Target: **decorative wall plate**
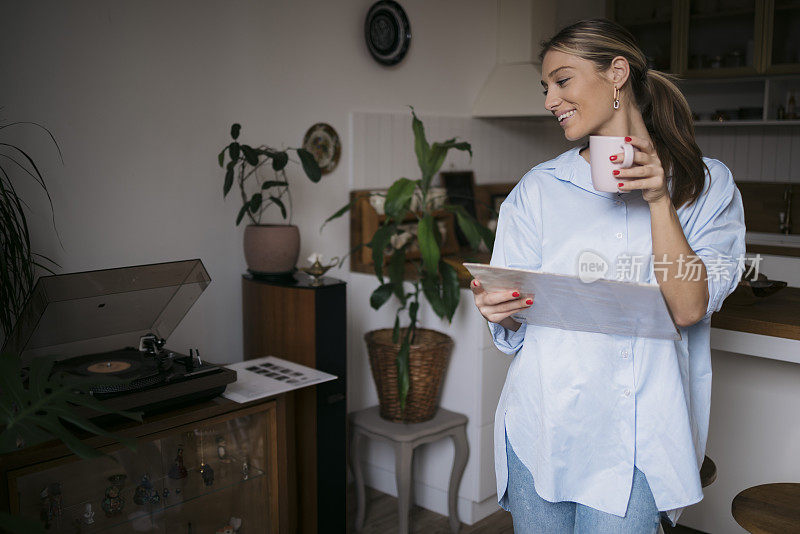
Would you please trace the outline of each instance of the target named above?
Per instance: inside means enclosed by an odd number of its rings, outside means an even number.
[[[365,37],[368,48],[375,60],[385,65],[393,65],[398,63],[402,60],[408,49],[411,37],[410,24],[404,11],[398,3],[392,0],[381,0],[372,5],[366,17],[365,24]]]
[[[329,125],[325,123],[318,123],[311,126],[304,136],[302,147],[311,153],[314,157],[320,168],[323,175],[329,173],[334,170],[338,163],[341,151],[341,146],[339,137],[335,130]]]

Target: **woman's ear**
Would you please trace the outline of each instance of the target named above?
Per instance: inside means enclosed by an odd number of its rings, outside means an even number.
[[[611,62],[611,64],[607,72],[610,81],[618,87],[622,87],[628,79],[630,71],[628,60],[622,56],[616,56]]]

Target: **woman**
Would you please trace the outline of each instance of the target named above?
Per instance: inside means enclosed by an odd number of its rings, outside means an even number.
[[[608,273],[604,277],[658,283],[683,339],[676,341],[565,330],[519,323],[512,316],[535,302],[514,290],[487,293],[477,280],[472,282],[475,304],[488,322],[496,347],[513,357],[495,417],[495,459],[499,505],[511,512],[516,532],[656,533],[662,513],[674,524],[683,508],[703,499],[698,471],[705,454],[710,402],[710,318],[736,286],[742,274],[745,230],[741,197],[728,168],[720,162],[703,156],[695,141],[692,118],[686,100],[667,75],[647,68],[646,58],[627,29],[605,19],[591,19],[566,27],[543,45],[541,53],[545,106],[558,119],[568,141],[595,135],[622,136],[636,148],[633,167],[618,171],[618,193],[597,192],[591,185],[588,142],[535,167],[522,178],[501,206],[491,265],[576,275],[579,254],[590,249],[624,271],[620,258],[639,258],[639,268],[625,278]],[[612,161],[621,161],[623,152],[611,156]]]

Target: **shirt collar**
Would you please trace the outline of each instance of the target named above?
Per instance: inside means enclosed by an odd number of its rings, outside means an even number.
[[[593,186],[591,179],[591,168],[588,162],[581,156],[580,151],[588,145],[584,144],[575,147],[563,153],[559,156],[549,162],[544,163],[541,168],[551,169],[554,171],[553,175],[559,180],[571,182],[578,187],[590,193],[607,198],[618,199],[629,197],[630,192],[625,193],[596,191]]]

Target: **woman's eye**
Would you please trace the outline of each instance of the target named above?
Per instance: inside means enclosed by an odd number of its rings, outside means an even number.
[[[563,83],[564,83],[570,79],[571,78],[567,78],[567,79],[558,80],[556,83],[561,87],[563,87]],[[548,90],[544,90],[542,94],[547,95]]]

